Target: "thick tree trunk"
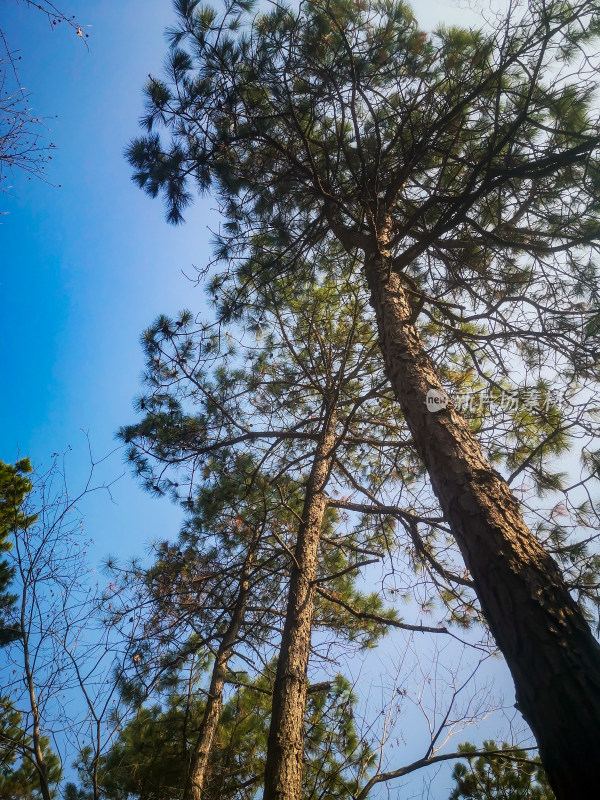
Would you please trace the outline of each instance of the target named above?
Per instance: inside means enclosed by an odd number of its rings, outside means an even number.
[[[183,800],[200,800],[209,774],[209,761],[223,704],[223,695],[228,663],[243,623],[250,589],[250,574],[258,538],[254,537],[242,569],[238,592],[230,621],[221,641],[216,655],[207,696],[206,704],[190,766]]]
[[[273,692],[272,714],[267,749],[263,800],[300,800],[302,793],[304,738],[304,722],[307,688],[307,670],[310,648],[318,551],[323,519],[327,504],[325,489],[331,471],[335,441],[335,418],[333,412],[328,412],[322,437],[317,447],[306,490],[302,519],[299,528],[290,580],[287,609]]]
[[[517,705],[536,736],[542,760],[558,800],[580,800],[598,795],[598,757],[600,753],[600,648],[566,586],[557,565],[525,525],[518,504],[504,479],[489,465],[462,415],[451,404],[433,414],[426,402],[428,390],[442,390],[435,367],[427,355],[411,318],[411,309],[398,276],[390,273],[388,252],[367,253],[365,270],[377,321],[386,370],[436,494],[473,579],[482,610],[511,671],[516,689]]]

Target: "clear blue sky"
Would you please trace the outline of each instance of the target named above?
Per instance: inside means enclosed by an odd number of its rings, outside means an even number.
[[[61,189],[15,175],[10,196],[0,194],[0,209],[9,213],[0,217],[0,299],[3,321],[1,338],[3,389],[0,395],[0,458],[12,462],[18,453],[30,456],[35,463],[47,463],[52,453],[73,446],[70,467],[74,489],[87,466],[86,444],[80,429],[88,431],[97,456],[113,449],[115,429],[133,418],[132,404],[143,363],[138,338],[159,312],[174,313],[183,306],[199,310],[204,298],[180,272],[193,273],[192,264],[203,265],[210,251],[206,200],[189,214],[189,225],[175,230],[164,222],[161,204],[148,199],[130,182],[130,171],[121,154],[129,138],[137,133],[137,120],[142,110],[141,88],[149,71],[159,72],[165,48],[162,32],[172,18],[171,4],[165,0],[122,2],[65,0],[58,5],[74,14],[90,34],[88,51],[71,29],[61,26],[53,32],[42,14],[10,0],[0,0],[0,23],[13,48],[20,50],[19,70],[22,85],[28,89],[34,114],[47,118],[48,136],[57,146],[48,176]],[[102,552],[134,552],[143,541],[176,530],[178,513],[167,502],[148,498],[126,477],[115,490],[116,507],[105,498],[96,498],[86,521]],[[112,460],[106,474],[115,476],[122,470],[120,454]]]

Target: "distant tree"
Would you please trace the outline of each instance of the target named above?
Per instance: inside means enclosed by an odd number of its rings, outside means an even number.
[[[2,611],[2,627],[0,631],[0,644],[6,645],[18,641],[20,646],[25,640],[24,626],[20,623],[21,615],[15,616],[16,605],[19,598],[20,576],[14,547],[20,537],[26,536],[39,519],[36,513],[28,513],[29,497],[34,487],[27,475],[31,474],[32,468],[28,459],[22,459],[13,466],[0,461],[0,551],[9,552],[9,557],[0,561],[0,607]],[[10,800],[27,797],[31,793],[46,800],[54,795],[53,787],[60,779],[62,772],[59,759],[50,749],[48,737],[39,735],[39,731],[23,729],[22,714],[16,711],[11,696],[4,696],[0,701],[0,795]],[[6,591],[11,583],[14,593]]]
[[[21,722],[21,715],[15,710],[9,697],[2,697],[0,701],[0,797],[4,800],[20,800],[37,799],[45,796],[42,790],[41,777],[35,759],[35,754],[32,737],[24,731]],[[39,744],[47,770],[47,780],[52,790],[49,796],[56,797],[55,789],[62,776],[62,770],[59,758],[50,748],[50,743],[47,737],[41,737]]]
[[[136,800],[179,800],[185,796],[187,765],[193,755],[195,737],[202,724],[205,700],[182,684],[171,691],[162,704],[142,707],[120,733],[112,747],[103,758],[100,770],[103,797],[115,800],[130,797]],[[247,683],[231,691],[223,706],[218,734],[210,753],[210,764],[202,795],[207,800],[243,798],[250,799],[260,795],[268,731],[272,687],[263,677],[252,681],[241,672],[238,679]],[[359,744],[353,721],[353,695],[347,683],[340,677],[324,686],[317,685],[309,689],[305,739],[307,781],[304,796],[328,798],[353,795],[357,783],[352,777],[354,767],[369,760],[368,751]],[[78,766],[85,782],[87,771],[83,765],[87,754],[83,753]]]
[[[65,785],[64,794],[64,800],[92,800],[92,793],[83,788],[79,787],[71,781]]]
[[[462,761],[454,766],[453,775],[456,785],[448,800],[555,800],[539,757],[531,758],[526,751],[511,747],[504,743],[501,749],[507,751],[504,757],[494,741],[485,741],[483,750],[496,751],[495,755],[480,755],[473,745],[465,744],[460,748],[465,754],[472,753],[466,756],[466,763]]]
[[[141,641],[135,652],[128,691],[135,692],[139,684],[168,687],[173,679],[186,686],[196,674],[207,675],[206,686],[195,677],[194,693],[204,697],[197,727],[188,729],[189,747],[189,779],[185,785],[185,797],[203,797],[204,787],[210,779],[213,747],[220,734],[228,687],[247,684],[239,669],[253,663],[252,675],[269,683],[267,710],[270,714],[274,664],[264,662],[278,648],[289,578],[289,551],[297,535],[298,517],[302,510],[303,489],[280,476],[273,487],[249,462],[228,460],[225,474],[213,460],[211,482],[198,493],[193,516],[176,542],[157,546],[157,560],[144,576],[146,588],[134,593],[148,620],[140,630]],[[361,592],[356,584],[357,563],[334,544],[339,532],[339,513],[331,508],[322,519],[317,578],[326,595],[316,597],[310,628],[364,646],[372,646],[388,624],[402,625],[377,597]],[[374,560],[376,542],[347,536],[345,545],[370,550],[370,561]],[[304,737],[305,705],[299,704],[299,731],[294,730],[295,739]],[[352,615],[326,598],[330,594],[355,611]],[[313,646],[313,670],[321,664],[318,649]],[[303,692],[310,694],[307,677],[303,677]],[[286,493],[284,504],[278,490]],[[114,591],[124,594],[119,584]],[[179,677],[189,673],[190,680]]]
[[[14,715],[15,724],[1,731],[0,745],[10,757],[15,754],[37,773],[36,791],[45,800],[52,800],[61,766],[60,756],[71,742],[79,749],[86,742],[97,761],[116,689],[118,657],[114,641],[103,624],[91,568],[85,559],[88,545],[78,505],[90,491],[107,487],[93,484],[94,463],[81,491],[70,495],[64,471],[55,460],[45,472],[32,473],[31,480],[21,473],[31,472],[29,461],[21,461],[14,468],[3,465],[2,518],[11,546],[6,558],[15,598],[6,617],[12,640],[0,651],[2,662],[2,691],[8,711]],[[125,642],[121,650],[126,656],[127,646]]]
[[[26,497],[32,491],[32,484],[27,476],[33,470],[28,459],[22,459],[13,466],[0,461],[0,553],[10,551],[14,545],[12,534],[17,530],[25,530],[36,521],[36,516],[27,514],[23,508]],[[8,622],[7,615],[14,607],[18,597],[9,588],[15,574],[15,567],[11,560],[4,558],[0,561],[0,645],[6,644],[19,636],[20,632],[14,621]]]

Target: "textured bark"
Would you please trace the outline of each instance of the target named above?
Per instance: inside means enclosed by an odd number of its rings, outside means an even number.
[[[183,800],[200,800],[209,774],[209,761],[223,704],[223,692],[227,671],[227,666],[244,620],[245,612],[250,589],[250,575],[257,539],[256,537],[252,542],[241,573],[239,590],[230,621],[219,646],[213,667],[205,708],[191,762]]]
[[[323,519],[327,504],[325,489],[331,471],[335,441],[335,415],[330,412],[327,416],[321,440],[318,445],[306,489],[304,506],[294,555],[295,561],[292,567],[285,621],[273,692],[273,703],[265,770],[265,784],[263,800],[300,800],[302,795],[304,736],[304,719],[307,689],[307,670],[310,648],[318,551]]]
[[[438,375],[411,320],[411,309],[399,277],[389,270],[389,255],[383,247],[379,252],[366,254],[365,269],[377,322],[387,373],[439,500],[472,577],[483,613],[512,673],[516,689],[517,706],[534,732],[545,768],[558,800],[577,800],[598,795],[598,757],[600,753],[600,648],[570,593],[555,562],[526,527],[517,502],[503,478],[489,465],[462,415],[450,403],[446,409],[432,413],[425,404],[429,389],[442,390]]]

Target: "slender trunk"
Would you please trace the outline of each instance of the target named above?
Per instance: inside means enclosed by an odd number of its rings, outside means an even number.
[[[243,623],[250,589],[250,576],[254,555],[259,537],[257,532],[251,542],[241,573],[238,592],[230,621],[221,641],[215,657],[205,708],[192,758],[183,800],[200,800],[209,774],[209,761],[223,704],[223,692],[227,671],[228,663],[237,640],[240,629]]]
[[[27,605],[27,584],[23,590],[21,606],[21,625],[24,669],[32,720],[32,745],[34,760],[38,775],[40,790],[43,800],[51,800],[51,793],[48,775],[48,768],[44,756],[41,744],[41,735],[39,707],[36,696],[33,671],[31,665],[29,649],[29,638],[26,615]],[[22,570],[21,572],[22,579],[24,576]]]
[[[100,720],[97,720],[95,726],[96,729],[95,734],[95,750],[92,775],[92,794],[93,800],[99,800],[100,796],[99,783],[100,746],[102,730],[101,729],[101,724]]]
[[[35,767],[36,765],[39,780],[40,790],[43,800],[51,800],[51,794],[48,777],[48,771],[41,745],[41,736],[37,703],[34,690],[28,675],[27,679],[33,719],[32,736],[32,744],[34,755]]]
[[[317,447],[306,489],[302,519],[299,528],[290,580],[285,622],[273,691],[272,715],[266,755],[264,800],[300,800],[302,792],[304,741],[304,720],[307,690],[307,674],[314,604],[314,583],[317,572],[317,560],[322,524],[327,502],[325,491],[332,465],[335,442],[335,414],[330,410],[327,414],[321,438]]]
[[[483,613],[511,671],[516,688],[517,706],[535,734],[543,763],[558,800],[572,800],[596,796],[598,789],[597,759],[600,752],[600,648],[565,583],[557,565],[525,525],[518,504],[504,479],[489,465],[463,417],[451,405],[432,414],[425,401],[429,389],[442,389],[435,367],[427,355],[411,318],[411,310],[398,276],[390,273],[388,252],[367,253],[365,269],[377,322],[387,373],[441,505],[473,579]]]

